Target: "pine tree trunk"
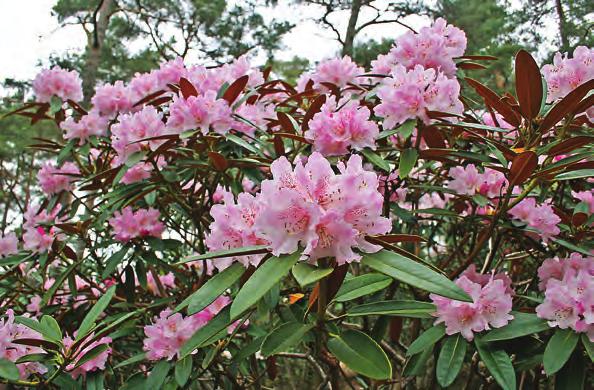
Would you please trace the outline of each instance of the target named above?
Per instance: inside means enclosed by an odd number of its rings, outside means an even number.
[[[555,6],[557,14],[559,21],[559,29],[561,44],[561,51],[565,51],[569,50],[569,40],[567,34],[567,23],[561,0],[555,0]]]
[[[362,4],[362,0],[353,0],[351,7],[351,12],[342,51],[342,56],[346,55],[353,56],[353,51],[354,40],[356,33],[356,27],[360,11]]]

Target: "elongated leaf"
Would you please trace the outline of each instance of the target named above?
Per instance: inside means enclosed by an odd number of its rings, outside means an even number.
[[[557,329],[546,346],[543,358],[543,362],[545,373],[550,376],[561,369],[569,359],[579,340],[579,335],[571,329]]]
[[[438,383],[443,387],[446,387],[453,383],[457,376],[462,366],[466,352],[467,346],[467,341],[459,334],[457,335],[447,337],[442,346],[436,365],[436,375]]]
[[[346,280],[342,285],[335,296],[335,300],[339,302],[343,302],[351,300],[374,293],[385,288],[392,283],[392,278],[391,278],[383,274],[371,273],[359,276]]]
[[[514,318],[511,322],[504,326],[493,330],[486,334],[482,339],[486,342],[511,339],[541,332],[550,328],[546,320],[540,319],[534,314],[530,313],[512,312]]]
[[[417,150],[413,148],[408,148],[401,153],[398,170],[400,179],[406,178],[413,168],[417,162],[418,154]]]
[[[559,122],[579,104],[583,97],[587,95],[590,90],[594,88],[594,79],[585,82],[570,92],[558,102],[553,107],[545,116],[539,127],[539,133],[544,134]]]
[[[586,349],[587,354],[592,362],[594,362],[594,343],[589,340],[588,336],[584,333],[581,337],[582,343],[584,346],[585,351]]]
[[[304,287],[313,283],[327,276],[333,272],[334,268],[319,268],[303,262],[299,262],[292,267],[292,273],[296,280],[300,286]]]
[[[553,179],[557,180],[570,180],[589,177],[593,177],[594,175],[594,169],[580,169],[575,171],[565,172],[558,175]]]
[[[27,317],[22,317],[18,316],[20,317],[15,317],[15,323],[18,323],[24,325],[29,328],[39,333],[43,336],[45,340],[51,341],[57,345],[61,345],[62,339],[55,339],[52,335],[52,331],[48,332],[47,328],[37,321]]]
[[[170,362],[162,360],[156,364],[146,380],[146,389],[161,389],[166,379],[168,373],[170,369]]]
[[[584,386],[587,369],[586,365],[586,361],[581,353],[574,353],[567,364],[556,374],[555,383],[555,390],[582,390],[586,388]]]
[[[525,151],[515,156],[512,161],[509,178],[510,180],[510,185],[521,185],[525,180],[529,178],[534,171],[538,164],[538,159],[536,153],[532,151]]]
[[[42,301],[45,305],[51,300],[56,293],[57,289],[61,287],[68,276],[80,263],[74,262],[63,271],[56,279],[49,289],[44,293]]]
[[[543,93],[543,87],[541,77],[540,70],[533,57],[526,50],[520,50],[517,54],[515,60],[515,70],[516,92],[521,112],[526,119],[531,120],[537,116],[540,109]]]
[[[229,105],[231,105],[241,93],[243,91],[249,80],[249,75],[244,75],[239,78],[232,83],[225,91],[222,97],[222,99],[226,100]]]
[[[370,149],[366,148],[361,151],[361,152],[369,162],[381,169],[387,172],[390,172],[391,170],[389,163],[380,156],[377,153]]]
[[[186,356],[186,357],[178,361],[175,366],[174,376],[177,383],[182,388],[187,382],[191,374],[192,368],[192,356]]]
[[[142,352],[127,359],[114,366],[114,369],[118,369],[118,368],[122,367],[139,362],[146,360],[146,353]]]
[[[427,330],[411,343],[406,353],[407,357],[421,352],[432,346],[440,340],[445,334],[445,326],[441,325],[437,326],[433,326]]]
[[[516,375],[510,358],[504,350],[494,349],[491,344],[483,342],[479,337],[475,337],[475,343],[481,359],[498,384],[505,390],[516,390]]]
[[[99,344],[90,350],[78,359],[74,367],[74,368],[78,368],[79,367],[85,363],[95,358],[105,351],[109,349],[109,346],[106,344]]]
[[[389,379],[392,375],[392,368],[389,360],[385,353],[375,341],[364,333],[354,330],[346,330],[340,336],[336,336],[330,339],[327,344],[330,351],[336,358],[345,364],[354,371],[373,379]]]
[[[364,304],[351,308],[347,313],[348,316],[384,315],[418,318],[430,318],[432,313],[436,312],[436,308],[434,304],[427,302],[409,300],[390,300]]]
[[[187,257],[182,260],[178,264],[194,261],[230,257],[257,254],[267,253],[268,251],[267,246],[261,245],[257,246],[253,246],[217,251],[209,252],[205,254]]]
[[[309,330],[313,328],[314,324],[305,324],[298,322],[287,322],[274,329],[274,330],[265,337],[261,347],[261,352],[264,357],[270,356],[280,352],[285,352],[295,345],[302,341],[304,336]]]
[[[15,363],[12,362],[6,359],[2,358],[1,360],[0,358],[0,377],[6,379],[15,381],[19,379],[20,377],[19,371]]]
[[[412,376],[422,376],[427,374],[426,364],[429,359],[433,354],[433,347],[429,347],[418,353],[410,357],[407,361],[404,367],[403,372],[403,376],[407,377]]]
[[[41,319],[40,324],[44,330],[43,334],[48,336],[52,340],[61,342],[62,338],[62,332],[59,325],[56,320],[52,317],[48,315],[44,315]]]
[[[279,257],[273,257],[268,260],[258,268],[237,294],[231,306],[230,314],[232,318],[236,318],[253,305],[268,291],[288,273],[298,260],[302,254],[298,252],[287,256]]]
[[[453,282],[443,275],[436,272],[423,265],[396,253],[383,250],[376,253],[369,254],[365,254],[362,260],[362,264],[383,273],[412,286],[418,288],[446,297],[463,301],[472,302],[471,297]]]
[[[102,274],[102,279],[106,279],[114,272],[117,267],[122,261],[129,249],[127,246],[126,246],[113,254],[109,259],[106,264],[105,268]]]
[[[205,284],[183,301],[175,308],[175,312],[177,312],[188,306],[188,315],[192,315],[200,311],[212,303],[215,299],[223,294],[225,290],[234,284],[244,273],[245,269],[241,263],[234,263],[229,267],[209,279]]]
[[[75,341],[80,340],[90,333],[95,324],[95,322],[107,307],[115,294],[116,286],[111,286],[106,292],[97,302],[91,309],[87,314],[81,323],[79,327]]]

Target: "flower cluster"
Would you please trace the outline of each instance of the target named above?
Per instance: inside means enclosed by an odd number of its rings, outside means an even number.
[[[583,46],[577,46],[573,53],[573,58],[568,58],[567,53],[564,57],[561,53],[556,53],[553,60],[553,64],[548,64],[543,66],[542,71],[546,81],[548,91],[547,96],[547,101],[552,102],[563,97],[580,85],[589,80],[594,79],[594,50]]]
[[[473,338],[475,333],[492,328],[498,328],[506,325],[513,317],[510,313],[512,306],[512,296],[511,281],[506,274],[484,275],[477,273],[474,264],[462,273],[455,283],[472,297],[472,302],[464,302],[442,297],[435,294],[429,294],[437,308],[435,315],[437,317],[436,324],[445,323],[447,335],[459,333],[470,342]]]
[[[170,360],[179,355],[180,350],[183,345],[196,331],[202,327],[232,301],[226,296],[220,296],[216,300],[203,310],[193,315],[185,317],[180,313],[173,314],[172,310],[168,309],[163,310],[154,320],[153,324],[144,327],[144,332],[146,337],[143,342],[144,349],[149,360],[156,360],[165,359]],[[229,331],[234,330],[234,325],[230,325]]]
[[[64,138],[69,140],[74,139],[79,139],[79,145],[83,145],[91,136],[102,136],[107,133],[108,123],[109,122],[108,118],[100,116],[95,110],[83,116],[76,122],[73,117],[68,117],[65,121],[60,124],[61,128],[66,131]]]
[[[384,118],[383,123],[384,129],[389,129],[409,119],[420,118],[426,123],[430,121],[427,111],[437,111],[460,115],[463,111],[463,105],[459,98],[460,86],[457,80],[449,78],[443,73],[430,68],[426,69],[420,64],[409,70],[402,65],[398,64],[392,70],[390,78],[385,78],[376,93],[382,102],[373,110],[377,116]]]
[[[570,328],[578,332],[586,332],[590,340],[594,343],[594,257],[584,257],[577,253],[572,253],[569,258],[562,259],[556,258],[545,260],[538,270],[540,290],[545,292],[545,299],[536,309],[537,315],[541,318],[546,319],[551,327],[558,327],[563,329]]]
[[[158,210],[152,208],[146,209],[141,209],[134,212],[130,206],[115,212],[113,217],[108,221],[114,231],[114,238],[119,241],[126,242],[134,238],[147,236],[160,237],[164,229],[164,224],[159,221],[160,214]]]
[[[15,323],[13,310],[9,309],[6,313],[6,318],[0,320],[0,359],[6,359],[12,362],[16,362],[20,358],[27,355],[44,352],[41,348],[27,345],[14,343],[13,340],[24,339],[42,339],[42,337],[38,332],[34,331],[23,325]],[[47,368],[38,362],[17,363],[21,379],[25,379],[34,373],[43,374],[47,372]]]
[[[77,356],[75,360],[70,363],[66,368],[74,379],[78,378],[81,375],[86,375],[86,373],[98,370],[104,370],[108,358],[111,353],[111,348],[109,347],[90,359],[83,362],[77,367],[76,367],[84,356],[100,345],[109,345],[112,341],[112,339],[108,337],[102,337],[90,343],[83,348],[78,348],[73,351],[69,351],[70,355]],[[63,344],[66,350],[70,350],[74,344],[74,339],[68,336],[63,339]],[[95,334],[92,333],[86,337],[91,340]]]
[[[180,97],[176,97],[170,107],[170,116],[167,122],[167,127],[180,133],[185,130],[196,129],[201,130],[203,134],[208,134],[211,128],[218,133],[223,134],[229,131],[232,122],[231,117],[231,109],[225,100],[221,99],[217,99],[216,92],[212,91],[207,91],[204,95],[192,96],[187,98]]]
[[[49,103],[54,95],[64,101],[71,100],[77,102],[83,100],[82,81],[76,71],[69,71],[62,69],[57,65],[50,69],[43,70],[37,75],[32,84],[35,95],[38,102]]]
[[[561,222],[561,218],[556,215],[551,205],[545,203],[537,206],[535,198],[526,198],[521,201],[510,210],[508,212],[512,217],[525,223],[530,227],[536,230],[542,239],[546,242],[549,238],[559,234],[560,230],[556,225]]]
[[[376,123],[369,120],[371,113],[367,107],[359,105],[357,101],[350,101],[343,105],[337,111],[337,103],[335,97],[330,97],[322,107],[320,112],[316,113],[308,125],[309,129],[304,134],[306,138],[313,140],[313,149],[326,156],[339,155],[347,154],[349,147],[354,150],[361,150],[366,147],[375,148],[375,140],[379,133],[379,129]]]
[[[9,256],[18,252],[18,238],[14,232],[11,232],[4,235],[0,236],[0,257],[5,257]]]
[[[475,165],[470,164],[465,167],[458,166],[454,167],[449,170],[449,176],[454,179],[448,183],[448,187],[459,194],[472,196],[478,193],[487,197],[492,198],[500,196],[505,193],[505,189],[508,184],[503,173],[489,168],[485,169],[484,173],[479,173]]]
[[[364,69],[356,65],[349,56],[344,56],[342,59],[338,58],[326,60],[319,63],[315,71],[309,76],[314,83],[316,88],[320,88],[324,89],[324,83],[329,83],[337,86],[340,88],[346,87],[350,83],[354,83],[357,76],[359,76],[365,73]]]
[[[255,197],[243,195],[239,207],[221,208],[213,207],[211,230],[207,243],[212,250],[252,245],[262,239],[269,244],[274,256],[296,252],[300,244],[304,248],[303,253],[311,261],[327,256],[335,258],[338,264],[360,260],[361,256],[354,252],[353,247],[369,253],[377,251],[381,248],[364,240],[366,235],[384,234],[391,229],[390,220],[381,216],[383,199],[378,189],[378,179],[376,173],[363,170],[361,156],[352,155],[345,166],[341,161],[338,166],[340,173],[335,175],[327,159],[315,151],[304,165],[299,161],[294,169],[285,157],[275,160],[271,166],[273,179],[261,182],[261,192]],[[238,260],[245,264],[252,260]],[[233,231],[238,232],[231,237]]]
[[[430,68],[444,73],[448,77],[454,77],[456,70],[455,57],[463,56],[467,43],[466,34],[460,29],[448,24],[443,18],[437,18],[431,27],[424,27],[417,33],[410,31],[396,39],[396,44],[387,55],[380,56],[376,61],[372,62],[373,73],[388,74],[390,68],[397,64],[403,65],[406,69],[411,70],[420,65],[426,69]]]
[[[49,195],[56,194],[62,191],[71,191],[73,188],[72,184],[76,177],[74,177],[81,174],[77,166],[71,162],[66,162],[59,168],[49,163],[43,164],[37,175],[38,182],[44,192]]]
[[[589,190],[591,191],[572,191],[572,196],[577,199],[587,204],[588,206],[588,210],[590,214],[594,214],[594,190]]]

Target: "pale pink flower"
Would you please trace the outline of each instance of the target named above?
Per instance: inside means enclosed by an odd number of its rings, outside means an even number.
[[[475,333],[492,328],[498,328],[506,325],[513,317],[510,313],[512,306],[512,297],[513,291],[510,286],[511,282],[507,276],[502,274],[492,275],[478,275],[473,267],[465,271],[455,282],[462,289],[472,298],[472,302],[463,302],[447,298],[434,294],[429,294],[437,308],[434,316],[439,317],[434,324],[445,323],[447,335],[459,333],[470,342],[473,338]]]
[[[588,205],[588,209],[590,214],[594,214],[594,190],[591,190],[587,191],[582,191],[580,192],[572,191],[572,196],[577,199],[587,204]]]
[[[43,164],[37,175],[38,180],[43,192],[49,195],[56,194],[63,191],[69,191],[73,190],[72,183],[80,173],[78,168],[73,162],[66,162],[59,168],[50,163]]]
[[[499,113],[494,113],[486,112],[482,115],[482,119],[485,125],[493,127],[497,127],[503,129],[507,129],[512,130],[516,128],[507,122],[505,120]]]
[[[196,129],[200,130],[205,135],[209,133],[211,129],[220,134],[224,134],[228,132],[233,122],[231,109],[226,101],[222,99],[217,99],[215,91],[208,91],[203,95],[195,96],[191,96],[186,99],[182,97],[175,97],[170,107],[170,115],[167,122],[167,128],[175,132],[180,133],[187,130]]]
[[[118,155],[118,162],[123,163],[134,153],[144,149],[154,150],[166,141],[163,139],[154,139],[146,141],[140,141],[149,138],[157,137],[169,134],[162,119],[163,115],[151,106],[145,106],[142,110],[135,113],[121,115],[118,122],[112,126],[112,144]]]
[[[78,367],[74,368],[82,357],[94,348],[104,344],[109,345],[112,341],[112,339],[108,337],[102,337],[86,346],[82,349],[78,346],[75,350],[71,350],[74,343],[73,338],[67,336],[63,340],[64,347],[71,355],[76,357],[66,368],[74,379],[78,378],[81,375],[85,376],[87,373],[105,369],[105,365],[111,353],[111,349],[110,347],[91,359],[83,363]],[[94,333],[87,335],[87,339],[93,338]]]
[[[14,232],[10,232],[0,237],[0,257],[6,257],[18,253],[18,238]]]
[[[159,282],[164,289],[169,288],[175,288],[175,278],[174,273],[170,272],[164,275],[158,275]],[[159,289],[152,272],[147,272],[146,276],[147,282],[147,288],[152,294],[157,296],[161,295]]]
[[[554,212],[553,208],[548,204],[537,205],[535,198],[525,198],[510,210],[507,212],[513,217],[524,222],[530,227],[536,230],[542,239],[546,242],[551,237],[558,235],[560,231],[556,225],[562,221]]]
[[[130,111],[134,103],[131,91],[124,85],[122,81],[117,81],[113,84],[106,84],[96,87],[95,94],[91,100],[95,110],[99,112],[102,116],[113,117],[119,113],[124,113]]]
[[[69,99],[78,102],[83,99],[82,82],[77,71],[69,71],[62,69],[57,65],[50,69],[43,70],[37,75],[32,84],[35,95],[38,102],[49,103],[52,97],[56,96],[65,101]]]
[[[465,167],[459,166],[454,167],[449,170],[449,176],[454,179],[448,183],[448,188],[454,190],[459,194],[474,195],[480,187],[482,183],[481,176],[476,168],[473,164],[470,164]]]
[[[349,56],[345,56],[341,59],[337,58],[323,61],[319,63],[316,69],[310,77],[315,82],[315,87],[325,89],[322,83],[330,83],[342,88],[346,86],[350,83],[356,83],[356,77],[365,73],[364,69],[356,65]]]
[[[79,145],[83,145],[91,136],[101,136],[106,135],[109,121],[108,118],[100,116],[97,112],[92,111],[88,114],[83,116],[76,122],[73,117],[68,117],[65,121],[60,124],[61,128],[66,131],[64,138],[69,140],[72,139],[79,139]]]
[[[30,228],[26,229],[24,235],[23,233],[24,249],[32,251],[38,253],[44,253],[48,251],[56,237],[55,230],[53,227],[46,231],[43,227],[38,227],[36,228]]]
[[[161,63],[159,69],[154,71],[160,87],[160,89],[164,89],[168,84],[175,84],[179,83],[180,79],[187,76],[187,71],[184,64],[183,58],[177,56],[175,59],[165,62]]]
[[[35,315],[41,315],[42,299],[39,295],[34,295],[30,300],[28,305],[26,306],[26,310],[30,313],[34,314]]]
[[[393,63],[403,65],[408,69],[412,69],[419,65],[427,69],[431,68],[444,73],[449,77],[454,77],[456,70],[456,66],[453,59],[463,55],[466,48],[467,40],[463,31],[449,24],[442,18],[437,18],[432,26],[423,28],[417,33],[409,31],[396,39],[395,47],[392,48],[389,54]]]
[[[326,156],[339,155],[348,153],[348,149],[357,150],[361,150],[366,147],[376,149],[375,140],[379,134],[379,128],[374,122],[369,120],[371,113],[367,107],[359,105],[357,101],[350,101],[343,105],[337,111],[337,104],[336,99],[332,96],[327,99],[326,103],[322,106],[321,111],[315,114],[308,124],[309,128],[304,135],[308,139],[313,140],[313,149]]]
[[[130,81],[128,85],[128,89],[130,93],[130,98],[134,105],[135,104],[146,97],[162,89],[166,89],[166,85],[164,86],[159,82],[159,78],[156,69],[148,73],[136,73]]]
[[[573,58],[569,58],[566,53],[564,57],[559,51],[554,57],[553,64],[547,64],[542,67],[542,72],[546,81],[548,90],[547,97],[547,102],[552,102],[565,96],[580,85],[594,78],[594,50],[583,46],[579,46],[574,49]]]
[[[155,237],[160,237],[165,227],[163,223],[159,221],[160,214],[158,210],[152,208],[146,209],[139,209],[135,213],[129,205],[120,211],[115,212],[113,217],[108,221],[114,231],[114,238],[119,241],[126,242],[134,238],[150,236]]]
[[[266,105],[259,103],[253,104],[244,104],[235,110],[235,114],[251,123],[251,124],[245,122],[239,119],[234,120],[232,127],[237,131],[253,136],[257,128],[265,130],[268,122],[267,118],[272,118],[276,117],[273,105]]]

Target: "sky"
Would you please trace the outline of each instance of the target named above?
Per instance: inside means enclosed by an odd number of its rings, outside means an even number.
[[[40,61],[46,61],[51,54],[82,51],[86,43],[86,37],[80,26],[60,26],[56,18],[52,16],[51,9],[56,0],[0,0],[0,65],[0,80],[11,78],[19,80],[32,79],[40,69]],[[297,25],[283,40],[284,47],[278,54],[279,59],[289,59],[296,55],[307,58],[314,62],[335,55],[339,49],[338,43],[334,40],[331,32],[320,27],[311,19],[320,11],[314,7],[297,6],[291,0],[280,0],[276,10],[265,12],[264,17],[281,16]],[[358,38],[363,41],[372,38],[378,40],[384,37],[396,37],[406,31],[404,27],[394,24],[383,24],[365,29]],[[342,32],[346,29],[348,14],[345,12],[332,15],[331,22],[337,22]],[[428,20],[420,17],[412,16],[403,20],[415,28],[428,24]],[[361,22],[368,20],[374,13],[363,13],[360,17]],[[380,6],[389,1],[377,0],[376,4]]]

